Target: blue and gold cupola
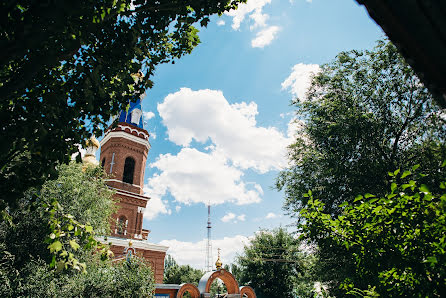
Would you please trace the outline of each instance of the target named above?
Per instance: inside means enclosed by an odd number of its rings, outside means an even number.
[[[119,122],[124,122],[142,129],[144,129],[144,123],[143,119],[142,104],[141,106],[142,101],[143,100],[139,99],[135,102],[130,102],[128,110],[124,110],[120,112],[119,117]]]

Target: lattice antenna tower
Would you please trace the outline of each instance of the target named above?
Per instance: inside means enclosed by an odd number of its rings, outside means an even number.
[[[211,225],[210,210],[211,206],[209,201],[207,208],[208,206],[208,212],[207,231],[207,238],[206,253],[205,268],[206,272],[208,272],[212,271],[212,251],[211,232]]]

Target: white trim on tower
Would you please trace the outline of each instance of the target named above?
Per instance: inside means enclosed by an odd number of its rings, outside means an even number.
[[[151,146],[148,140],[145,140],[139,137],[137,137],[127,132],[121,131],[112,131],[105,135],[104,137],[100,142],[101,147],[109,140],[112,138],[117,138],[121,137],[135,142],[145,146],[149,151],[151,147]]]

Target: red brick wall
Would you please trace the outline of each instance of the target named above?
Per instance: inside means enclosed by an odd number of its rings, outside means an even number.
[[[142,257],[149,262],[152,268],[154,275],[155,279],[155,283],[163,283],[164,263],[165,253],[163,252],[147,250],[136,248],[136,254]],[[112,245],[110,249],[114,253],[115,257],[119,257],[124,256],[124,251],[125,247],[114,245]]]
[[[111,179],[119,180],[121,182],[110,181],[110,186],[139,194],[143,194],[144,175],[148,152],[148,148],[146,146],[123,137],[112,137],[101,147],[100,162],[102,165],[102,161],[105,157],[104,169]],[[125,160],[127,157],[131,157],[135,160],[135,164],[133,181],[133,185],[122,182]],[[110,172],[110,164],[113,159],[114,163],[111,174]],[[114,154],[114,160],[113,157],[113,152]]]
[[[113,137],[101,146],[100,164],[105,157],[104,169],[112,180],[107,181],[108,185],[113,188],[133,193],[137,195],[143,195],[144,172],[146,164],[148,152],[148,148],[144,145],[124,137]],[[118,209],[111,219],[112,236],[123,238],[133,238],[135,234],[142,235],[142,225],[143,215],[138,212],[138,207],[146,207],[147,200],[138,198],[120,193],[116,193],[115,197],[118,201],[117,205]],[[155,278],[155,283],[162,283],[163,281],[165,252],[138,249],[136,251],[137,255],[140,255],[150,262]],[[125,160],[128,157],[132,157],[135,161],[133,184],[126,183],[122,182]],[[148,142],[148,132],[142,129],[131,127],[128,124],[122,123],[117,124],[123,126],[124,130],[121,128],[114,128],[113,131],[124,131],[132,135]],[[113,233],[115,232],[117,217],[125,216],[128,221],[126,235]],[[113,245],[110,247],[116,257],[122,257],[125,247]],[[110,173],[110,164],[112,160],[113,152],[114,154],[114,163],[112,173]]]
[[[114,196],[118,203],[116,204],[118,208],[117,213],[113,214],[110,221],[111,225],[111,235],[124,238],[133,238],[133,235],[137,234],[140,235],[142,234],[142,228],[143,214],[140,212],[138,212],[138,207],[146,207],[147,201],[142,199],[138,199],[130,197],[117,193]],[[127,228],[127,234],[125,235],[115,233],[117,218],[119,218],[124,215],[128,221]]]

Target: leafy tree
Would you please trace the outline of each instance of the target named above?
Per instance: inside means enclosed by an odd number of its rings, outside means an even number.
[[[423,171],[428,174],[422,182],[437,186],[440,178],[433,170],[446,156],[446,127],[444,117],[444,111],[435,104],[431,95],[390,42],[379,41],[375,49],[371,51],[359,51],[341,52],[332,63],[322,66],[321,72],[314,77],[306,99],[296,99],[293,103],[297,109],[297,118],[303,125],[294,143],[289,148],[290,168],[280,173],[276,183],[277,189],[285,189],[286,199],[284,207],[290,214],[297,215],[299,210],[307,204],[308,200],[304,195],[310,189],[324,204],[325,212],[337,214],[341,211],[338,205],[350,200],[365,189],[378,195],[384,194],[389,182],[387,172],[400,168],[406,168],[418,163],[423,165]]]
[[[67,165],[59,165],[59,176],[57,180],[48,181],[38,190],[31,188],[19,202],[19,208],[10,213],[11,222],[4,221],[0,223],[0,243],[4,244],[4,249],[14,255],[15,265],[18,269],[32,258],[37,258],[49,263],[55,254],[57,255],[65,251],[64,255],[70,253],[75,253],[79,245],[90,247],[95,241],[91,239],[93,234],[88,232],[82,240],[83,233],[82,229],[86,227],[91,231],[95,230],[104,236],[109,228],[109,219],[114,209],[113,193],[106,186],[102,178],[103,174],[100,168],[89,168],[84,172],[81,164],[71,163]],[[49,250],[55,245],[58,249]]]
[[[200,279],[204,274],[202,270],[195,269],[188,265],[178,265],[174,258],[170,255],[167,255],[165,262],[164,271],[164,277],[163,282],[166,284],[174,284],[191,283],[197,286]]]
[[[163,0],[157,1],[135,0],[103,0],[99,1],[85,0],[67,2],[59,0],[49,1],[3,1],[0,5],[0,45],[2,52],[0,59],[0,116],[2,123],[0,134],[0,209],[14,205],[28,187],[41,185],[47,178],[57,174],[56,167],[57,163],[68,162],[70,154],[77,151],[77,147],[93,133],[100,134],[111,116],[115,115],[153,85],[151,78],[157,65],[170,62],[190,52],[199,42],[196,25],[206,26],[211,14],[220,14],[236,6],[241,0],[207,1],[203,0]]]
[[[387,173],[398,168],[408,168],[412,165],[418,163],[423,165],[423,172],[429,175],[420,178],[419,183],[437,186],[443,178],[436,169],[446,157],[445,137],[446,129],[443,110],[436,106],[430,94],[390,42],[379,41],[375,49],[371,51],[359,51],[341,52],[332,63],[322,66],[321,72],[314,77],[306,98],[297,99],[292,103],[296,106],[298,121],[303,124],[294,144],[289,147],[290,168],[280,173],[276,185],[278,189],[284,189],[286,197],[284,208],[301,223],[305,223],[299,212],[308,205],[310,198],[304,195],[311,189],[314,197],[323,203],[323,212],[334,216],[339,215],[344,209],[339,206],[345,202],[352,203],[356,195],[367,190],[379,197],[384,196],[391,183]],[[336,296],[345,295],[345,291],[339,291],[339,285],[348,277],[356,276],[355,259],[345,246],[338,245],[333,241],[325,241],[322,234],[311,239],[317,243],[317,263],[314,273],[330,288],[330,293]],[[367,284],[357,284],[361,289],[366,290]],[[438,192],[438,188],[431,191]]]
[[[82,172],[82,165],[74,163],[59,166],[59,179],[47,182],[39,189],[30,189],[19,202],[20,207],[9,212],[9,221],[1,221],[0,226],[0,272],[1,283],[5,286],[0,291],[6,293],[13,293],[23,283],[22,279],[28,280],[27,274],[33,274],[34,269],[26,270],[27,266],[31,268],[38,267],[42,264],[50,264],[59,272],[64,271],[71,272],[63,268],[73,268],[81,271],[85,268],[88,257],[97,247],[97,242],[94,238],[94,228],[101,233],[108,231],[109,218],[114,209],[113,194],[106,186],[102,178],[103,174],[100,168],[88,168]],[[47,265],[42,270],[43,274],[50,271]],[[107,248],[101,252],[108,253]],[[4,294],[9,296],[14,294]]]
[[[0,285],[0,294],[4,297],[151,297],[154,290],[154,280],[150,265],[146,264],[142,259],[132,258],[131,262],[112,263],[111,261],[102,261],[95,257],[90,256],[87,261],[88,265],[88,269],[85,273],[71,272],[67,272],[59,273],[51,269],[41,260],[33,260],[25,264],[21,271],[15,288],[6,288],[5,284]]]
[[[391,180],[390,191],[381,197],[369,194],[357,196],[352,203],[342,203],[342,213],[337,216],[326,213],[322,202],[313,197],[310,191],[308,205],[300,212],[306,223],[302,226],[305,237],[318,243],[331,244],[335,246],[343,246],[354,259],[355,273],[345,278],[341,286],[352,294],[360,294],[371,289],[384,297],[439,297],[446,292],[446,204],[445,181],[440,184],[441,193],[432,193],[425,184],[421,184],[417,181],[422,175],[412,181],[412,171],[401,172],[398,170],[390,174]]]
[[[231,267],[238,269],[233,270],[240,284],[251,286],[255,291],[258,297],[294,297],[293,290],[298,276],[303,273],[305,253],[301,252],[299,248],[300,242],[296,239],[283,228],[279,228],[271,231],[264,230],[259,232],[244,249],[242,255],[237,258],[236,265]]]

